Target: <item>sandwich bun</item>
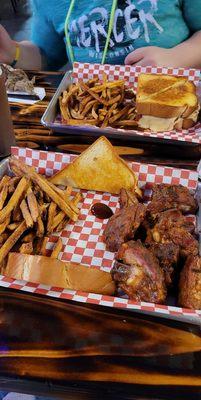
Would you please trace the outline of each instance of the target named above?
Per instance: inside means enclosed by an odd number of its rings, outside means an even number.
[[[89,267],[74,263],[63,262],[54,258],[36,255],[29,255],[11,252],[9,255],[7,264],[3,272],[7,276],[19,280],[23,280],[35,283],[56,287],[60,287],[66,289],[83,291],[106,295],[113,295],[115,291],[115,285],[110,274],[94,267]]]

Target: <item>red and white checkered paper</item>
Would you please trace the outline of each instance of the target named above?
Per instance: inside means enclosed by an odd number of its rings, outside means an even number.
[[[195,83],[197,87],[198,96],[200,97],[201,88],[199,84],[200,74],[200,70],[194,69],[155,67],[128,66],[112,65],[106,65],[82,63],[75,62],[73,66],[73,77],[75,81],[80,80],[86,80],[98,77],[101,81],[103,72],[107,74],[110,81],[122,79],[130,86],[134,86],[135,90],[137,87],[138,77],[140,73],[145,73],[164,74],[187,77],[191,81]],[[147,137],[151,137],[164,139],[168,139],[193,143],[201,143],[201,124],[199,121],[195,126],[189,129],[167,131],[155,133],[156,132],[133,130],[129,130],[129,135],[133,134]],[[106,136],[110,131],[114,132],[116,131],[128,134],[128,130],[113,128],[105,128],[104,131]]]
[[[59,234],[53,234],[50,238],[47,244],[47,249],[51,250],[59,235],[63,243],[63,249],[59,256],[60,260],[81,263],[88,266],[95,266],[109,272],[112,267],[114,259],[114,254],[106,250],[102,238],[103,230],[106,222],[98,219],[91,214],[90,210],[93,203],[100,201],[108,205],[115,211],[118,207],[118,196],[100,192],[88,191],[83,191],[84,198],[81,206],[81,210],[78,222],[67,224],[65,229]],[[100,295],[96,294],[79,292],[22,281],[15,280],[2,275],[0,275],[0,286],[24,291],[32,293],[41,294],[62,299],[69,299],[86,303],[90,303],[121,308],[155,312],[169,315],[186,316],[201,317],[201,310],[189,310],[171,306],[153,304],[142,302],[136,302],[127,299]],[[132,162],[131,166],[138,177],[140,186],[146,185],[146,192],[148,198],[150,193],[150,185],[157,183],[182,184],[192,190],[196,190],[198,180],[198,176],[197,172],[188,170],[157,166]],[[14,147],[11,152],[17,157],[28,165],[34,166],[38,172],[49,176],[56,172],[75,159],[75,155],[48,152]]]

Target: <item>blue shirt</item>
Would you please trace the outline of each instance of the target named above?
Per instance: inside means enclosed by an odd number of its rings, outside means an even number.
[[[118,4],[115,12],[114,23],[105,62],[111,64],[123,64],[126,55],[138,48],[145,46],[157,46],[167,48],[173,47],[189,38],[196,31],[201,30],[201,0],[118,0]],[[70,16],[68,27],[68,32],[74,55],[75,61],[95,63],[100,63],[101,61],[106,40],[110,15],[112,4],[112,0],[77,0]],[[64,30],[64,25],[71,0],[32,0],[33,6],[32,40],[41,50],[48,62],[48,67],[56,69],[64,65],[68,61],[66,41]]]

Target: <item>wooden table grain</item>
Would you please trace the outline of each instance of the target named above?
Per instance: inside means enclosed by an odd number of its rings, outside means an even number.
[[[17,292],[6,291],[0,293],[0,387],[15,391],[21,391],[59,396],[69,399],[134,399],[138,398],[155,399],[198,399],[201,395],[201,339],[199,326],[142,315],[135,312],[120,310],[68,301],[58,301],[43,297],[24,294]]]
[[[41,102],[33,107],[22,104],[18,104],[10,103],[14,125],[16,137],[18,145],[24,146],[54,150],[59,151],[58,145],[72,144],[72,149],[74,144],[91,144],[95,139],[89,136],[80,135],[75,137],[71,134],[54,134],[49,130],[41,125],[41,118],[48,104],[60,82],[63,76],[63,72],[41,72],[29,71],[30,77],[36,76],[36,85],[46,88],[46,98]],[[139,149],[141,154],[131,155],[125,158],[129,160],[138,160],[151,163],[187,168],[192,169],[196,169],[198,162],[201,157],[201,146],[196,144],[189,144],[179,143],[175,145],[170,144],[167,140],[165,144],[153,144],[144,140],[142,136],[135,140],[129,138],[125,136],[123,139],[112,139],[111,141],[114,145],[121,146],[127,146]]]
[[[52,396],[75,400],[95,399],[97,400],[156,399],[192,400],[201,398],[201,345],[200,326],[181,323],[143,315],[130,311],[124,311],[66,301],[54,300],[40,296],[25,294],[1,288],[0,295],[0,390],[12,391]],[[58,145],[69,144],[91,144],[94,138],[81,136],[75,140],[72,135],[54,135],[39,122],[64,73],[36,72],[30,70],[29,77],[36,76],[36,85],[45,87],[47,95],[38,107],[29,107],[10,103],[16,138],[19,145],[58,151]],[[113,145],[142,149],[141,154],[127,157],[129,159],[178,167],[196,169],[200,156],[200,146],[194,145],[186,146],[154,145],[141,141],[132,143],[125,138],[125,140],[112,140]]]

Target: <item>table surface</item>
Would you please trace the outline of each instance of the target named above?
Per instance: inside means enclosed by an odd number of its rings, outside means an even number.
[[[48,396],[59,396],[66,399],[157,399],[198,399],[201,395],[201,339],[199,326],[142,315],[130,311],[112,310],[92,305],[86,305],[25,294],[1,288],[0,293],[0,390],[40,394]],[[17,105],[11,104],[12,114],[16,137],[19,145],[33,146],[32,142],[44,149],[57,149],[58,143],[74,143],[73,136],[57,137],[40,125],[40,118],[62,77],[62,73],[30,72],[30,76],[35,75],[37,85],[46,87],[47,97],[38,108],[29,108],[23,104]],[[145,161],[195,169],[198,163],[200,148],[191,146],[186,150],[167,146],[161,150],[160,146],[148,146],[143,140],[140,144],[132,143],[133,147],[141,147],[145,152],[137,158]],[[93,139],[79,137],[79,143],[90,143]],[[131,145],[126,142],[112,142],[117,145]]]

